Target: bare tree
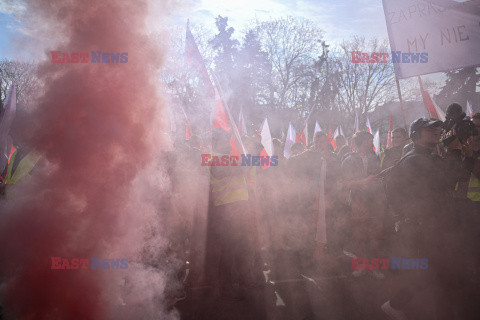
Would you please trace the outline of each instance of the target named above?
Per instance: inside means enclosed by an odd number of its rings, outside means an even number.
[[[381,42],[375,38],[367,41],[362,37],[354,37],[352,40],[343,42],[338,53],[339,70],[340,90],[338,97],[339,108],[346,112],[351,113],[356,110],[362,115],[373,110],[376,105],[394,99],[396,92],[395,80],[393,66],[390,62],[384,63],[380,62],[374,63],[356,63],[352,62],[352,51],[359,51],[367,53],[378,52],[389,52],[387,39]]]
[[[305,104],[309,96],[309,84],[313,79],[313,67],[316,59],[321,49],[320,41],[323,33],[321,29],[311,21],[303,18],[298,18],[288,17],[262,22],[257,22],[257,30],[264,50],[268,53],[268,57],[272,65],[272,82],[270,85],[270,105],[278,108],[297,107]]]
[[[2,109],[8,90],[14,81],[16,85],[17,95],[17,103],[21,105],[26,103],[40,86],[38,78],[36,77],[37,65],[31,62],[22,62],[5,59],[0,60],[0,105]]]

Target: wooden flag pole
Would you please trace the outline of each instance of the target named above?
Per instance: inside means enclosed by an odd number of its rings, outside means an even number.
[[[399,82],[399,81],[396,77],[396,82],[397,90],[399,98],[402,114],[404,122],[404,127],[407,132],[408,132],[408,128],[406,119],[405,115],[403,102],[401,90]]]

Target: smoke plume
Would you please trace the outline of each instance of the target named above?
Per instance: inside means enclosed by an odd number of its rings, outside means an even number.
[[[165,319],[176,314],[166,311],[162,301],[170,270],[160,259],[168,243],[163,234],[170,182],[164,168],[161,151],[165,144],[162,140],[160,114],[163,104],[159,92],[156,72],[163,62],[163,53],[149,39],[146,20],[149,9],[147,1],[40,0],[25,2],[25,12],[33,26],[58,44],[45,50],[48,61],[40,65],[38,76],[44,85],[43,94],[35,103],[34,110],[15,124],[16,141],[41,154],[42,159],[28,179],[9,188],[0,215],[1,304],[8,319]],[[96,256],[105,259],[128,259],[128,270],[51,270],[51,257],[89,259]],[[54,63],[50,63],[50,51],[87,52],[128,53],[128,63],[90,63]]]

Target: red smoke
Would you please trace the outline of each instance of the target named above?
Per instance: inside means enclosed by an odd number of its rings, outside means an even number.
[[[158,316],[161,310],[153,305],[144,307],[161,294],[165,281],[159,272],[136,267],[135,263],[144,242],[142,226],[149,222],[153,229],[158,228],[155,195],[166,191],[153,188],[162,187],[163,181],[156,181],[151,170],[156,156],[162,147],[158,130],[161,105],[155,73],[164,58],[148,39],[145,24],[148,8],[145,1],[43,0],[27,2],[27,14],[48,24],[52,39],[59,39],[59,46],[46,49],[47,61],[40,66],[39,77],[44,83],[44,95],[35,103],[35,109],[27,118],[17,121],[15,130],[24,136],[25,144],[43,154],[43,162],[32,175],[31,179],[8,189],[7,200],[0,212],[0,270],[3,284],[1,297],[6,316],[18,319],[135,319],[148,318],[144,313]],[[70,258],[129,258],[129,268],[122,274],[122,270],[51,270],[51,256]],[[52,64],[50,54],[54,50],[71,53],[98,51],[115,53],[128,52],[128,63],[107,64],[89,63],[67,64]],[[154,238],[153,243],[160,248],[164,240]],[[129,285],[129,294],[121,291]]]

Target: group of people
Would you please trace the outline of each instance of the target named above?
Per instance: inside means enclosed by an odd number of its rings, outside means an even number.
[[[189,285],[210,285],[219,296],[242,299],[247,291],[266,282],[262,270],[271,269],[270,276],[277,279],[302,272],[345,273],[349,266],[346,254],[369,261],[393,256],[411,259],[428,259],[428,269],[403,273],[397,292],[380,307],[391,319],[408,319],[402,311],[419,291],[434,286],[439,319],[454,319],[469,314],[474,305],[467,306],[460,300],[475,289],[478,259],[474,244],[479,240],[478,225],[480,214],[480,136],[472,136],[466,141],[454,140],[447,145],[440,143],[444,134],[441,121],[421,118],[411,123],[409,130],[398,128],[392,132],[392,146],[377,155],[374,150],[372,133],[356,132],[351,138],[337,137],[335,151],[324,131],[315,133],[312,145],[294,144],[291,149],[292,154],[287,160],[283,155],[284,141],[273,139],[273,154],[279,156],[279,165],[266,168],[254,166],[200,166],[202,153],[210,152],[217,155],[232,155],[231,134],[216,128],[212,134],[211,149],[203,149],[201,139],[195,136],[185,143],[177,141],[174,148],[182,166],[176,166],[173,170],[182,171],[186,180],[180,179],[172,185],[180,206],[185,208],[177,213],[185,220],[188,244],[185,257],[189,262]],[[260,134],[241,138],[249,154],[260,155],[263,149]],[[382,269],[357,268],[348,270],[348,276],[359,278],[369,274],[380,281],[386,276]],[[480,129],[480,112],[470,120]],[[466,269],[459,272],[456,261],[463,261]]]

